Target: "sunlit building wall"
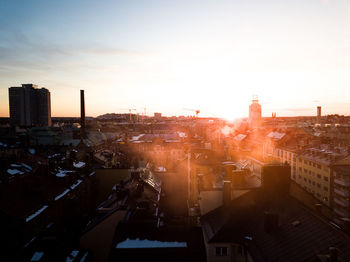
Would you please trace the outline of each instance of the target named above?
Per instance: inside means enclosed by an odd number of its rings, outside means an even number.
[[[252,102],[252,103],[249,107],[249,124],[250,128],[256,128],[260,126],[261,124],[261,105],[258,103],[259,101],[257,97],[258,96],[254,96]]]

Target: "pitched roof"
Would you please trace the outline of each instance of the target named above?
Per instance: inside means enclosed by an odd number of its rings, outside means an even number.
[[[350,238],[344,234],[311,213],[303,207],[294,199],[288,196],[273,202],[267,200],[262,189],[255,189],[232,201],[229,208],[220,207],[201,217],[201,221],[206,241],[213,243],[222,242],[241,243],[247,246],[250,253],[253,257],[254,261],[305,261],[314,257],[318,254],[326,252],[330,246],[335,246],[340,250],[339,257],[341,261],[346,261],[350,255]],[[267,210],[275,212],[279,215],[279,226],[277,230],[267,233],[264,228],[264,214]]]

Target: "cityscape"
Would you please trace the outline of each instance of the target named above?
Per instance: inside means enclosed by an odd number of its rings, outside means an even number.
[[[197,2],[193,1],[173,3],[164,0],[145,3],[104,2],[48,3],[31,1],[20,4],[9,2],[0,3],[0,49],[0,216],[1,261],[103,261],[300,262],[350,262],[350,116],[348,83],[350,46],[348,41],[350,4],[345,1],[287,1],[283,4],[270,0],[263,4],[254,0],[240,1]],[[9,15],[10,10],[28,20],[20,22]]]

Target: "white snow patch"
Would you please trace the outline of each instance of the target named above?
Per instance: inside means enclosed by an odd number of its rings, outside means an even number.
[[[44,210],[48,208],[48,207],[47,205],[43,205],[42,207],[31,215],[26,218],[26,222],[28,222],[33,219],[44,211]]]
[[[42,258],[44,254],[44,252],[35,252],[32,257],[30,261],[32,262],[39,261],[40,261],[41,257]]]
[[[147,239],[141,240],[138,238],[134,239],[130,239],[128,237],[125,241],[121,242],[116,245],[116,248],[123,248],[127,249],[132,248],[180,248],[187,247],[187,243],[185,242],[175,242],[177,241],[171,242],[165,242],[154,240],[149,240]]]
[[[55,201],[59,200],[61,198],[67,194],[70,190],[71,189],[66,189],[66,190],[57,196],[55,197]]]
[[[29,153],[33,155],[35,154],[35,149],[30,148],[29,150],[28,148]]]
[[[21,174],[19,175],[24,174],[22,171],[15,169],[7,169],[7,173],[12,174],[10,175]]]
[[[73,165],[75,168],[81,168],[85,166],[86,165],[85,162],[78,161],[80,162],[74,162]]]
[[[79,252],[78,250],[74,250],[70,253],[71,254],[67,256],[66,261],[67,262],[73,262],[79,253]]]
[[[166,168],[162,166],[158,166],[160,167],[157,167],[156,172],[166,172]]]
[[[22,163],[21,165],[27,169],[31,171],[32,171],[32,167],[26,164]]]
[[[72,173],[74,171],[69,170],[65,170],[59,169],[58,174],[57,172],[56,177],[63,177],[67,176],[68,173]]]
[[[73,184],[71,187],[72,190],[76,188],[78,185],[82,183],[82,180],[78,180],[77,183]]]

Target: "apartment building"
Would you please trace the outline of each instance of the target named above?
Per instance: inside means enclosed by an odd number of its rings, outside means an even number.
[[[339,149],[335,150],[332,150],[324,148],[310,148],[302,151],[296,158],[297,164],[296,182],[302,186],[306,190],[314,195],[314,197],[318,199],[328,206],[331,206],[332,201],[331,200],[332,195],[333,179],[332,175],[333,173],[333,167],[339,160],[344,159],[347,155],[347,151]]]
[[[332,200],[332,206],[333,212],[337,215],[342,218],[350,218],[350,165],[335,165],[333,172],[333,178],[334,184],[332,190],[333,199]]]
[[[29,126],[51,126],[51,105],[50,94],[49,90],[43,88],[39,89],[37,85],[29,84],[22,84],[22,87],[9,87],[9,100],[10,122],[12,125]]]

